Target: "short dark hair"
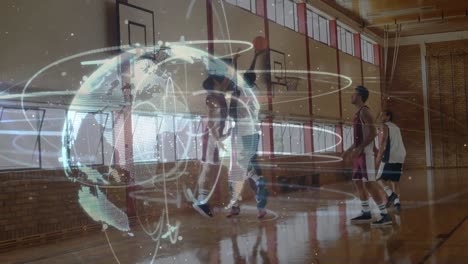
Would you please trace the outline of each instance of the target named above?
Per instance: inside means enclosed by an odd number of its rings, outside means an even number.
[[[355,89],[357,93],[357,94],[361,96],[363,102],[366,102],[369,96],[369,92],[368,89],[363,86],[360,85],[355,88]]]
[[[210,75],[204,80],[203,84],[203,88],[206,90],[214,90],[215,84],[214,82],[215,80],[219,82],[223,81],[224,77],[225,76],[214,75]]]
[[[389,117],[389,121],[392,121],[393,117],[393,113],[391,111],[386,109],[386,110],[381,111],[385,114],[385,115]]]
[[[247,84],[247,85],[252,86],[254,85],[256,80],[256,76],[255,72],[249,71],[248,71],[244,73],[244,79]]]

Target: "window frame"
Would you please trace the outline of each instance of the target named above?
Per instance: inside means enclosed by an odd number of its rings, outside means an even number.
[[[375,54],[374,47],[375,43],[367,37],[365,35],[361,35],[361,54],[362,60],[372,64],[375,64]]]
[[[278,151],[277,144],[275,144],[274,145],[273,153],[276,155],[293,156],[299,156],[306,155],[305,146],[305,142],[304,123],[292,121],[289,122],[283,121],[272,122],[273,128],[273,142],[277,143],[277,138],[275,138],[275,127],[281,127],[281,137],[282,151]],[[293,152],[293,147],[292,128],[296,127],[300,137],[299,142],[300,140],[300,151],[297,153]],[[289,140],[286,139],[286,142],[289,141],[287,146],[284,145],[285,139],[284,134],[286,133],[286,129],[289,136]],[[289,152],[286,151],[289,149]]]
[[[324,44],[329,45],[331,44],[330,29],[330,17],[322,12],[308,5],[307,6],[306,18],[307,28],[307,36],[312,39]],[[321,26],[322,20],[325,24],[323,29]],[[325,33],[325,37],[323,36]],[[325,30],[325,32],[322,31]]]
[[[336,126],[335,124],[324,122],[314,122],[312,127],[313,131],[313,140],[314,146],[313,153],[333,153],[337,152],[337,145],[338,147],[336,136],[337,138]],[[317,146],[324,146],[319,149],[317,151]],[[329,144],[328,140],[333,141]],[[325,132],[330,131],[329,128],[333,132]]]
[[[283,26],[296,32],[298,32],[299,28],[298,23],[298,11],[297,4],[295,1],[291,0],[267,0],[267,13],[266,15],[269,20]],[[293,8],[292,10],[293,12],[292,16],[293,18],[293,23],[294,23],[293,27],[287,25],[286,22],[286,17],[290,17],[291,16],[287,16],[286,12],[285,3],[286,1],[291,3]],[[282,21],[279,21],[278,17],[278,13],[282,13],[281,14]],[[280,1],[280,3],[277,2]],[[280,6],[280,8],[277,7]],[[273,15],[274,12],[274,17]]]
[[[353,31],[344,26],[338,23],[337,28],[337,35],[338,49],[343,52],[352,56],[355,56],[354,34],[355,34]]]

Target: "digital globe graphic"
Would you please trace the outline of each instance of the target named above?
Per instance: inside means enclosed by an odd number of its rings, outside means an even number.
[[[109,59],[99,61],[96,70],[88,76],[84,77],[79,88],[76,92],[67,112],[67,125],[64,126],[62,136],[62,161],[66,177],[71,181],[79,184],[78,197],[80,206],[93,221],[102,224],[103,231],[114,229],[129,237],[135,236],[132,226],[144,231],[155,243],[153,256],[155,258],[163,240],[173,244],[183,238],[177,234],[183,222],[170,214],[171,208],[180,208],[183,201],[188,199],[184,194],[185,184],[181,184],[181,177],[189,174],[188,161],[200,159],[202,147],[201,136],[203,132],[203,117],[194,117],[193,112],[197,112],[203,115],[206,93],[203,89],[202,82],[209,74],[224,75],[235,72],[222,58],[214,57],[198,47],[205,41],[183,43],[167,43],[152,47],[127,48],[124,52]],[[245,86],[240,73],[237,73],[237,84],[240,90]],[[238,42],[246,51],[253,47],[247,42]],[[247,96],[256,96],[247,88],[244,92]],[[212,193],[221,173],[221,165],[215,183],[212,187]],[[131,225],[131,216],[137,219],[138,225]],[[135,212],[129,212],[127,207],[129,203]],[[113,243],[105,233],[111,247]],[[258,120],[252,120],[253,127]]]

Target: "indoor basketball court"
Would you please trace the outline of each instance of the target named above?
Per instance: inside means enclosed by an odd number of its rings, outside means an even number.
[[[43,1],[5,0],[0,5],[0,173],[0,263],[349,263],[468,263],[468,90],[467,86],[468,30],[467,6],[462,2],[427,1],[421,2],[396,1],[274,0],[155,0]]]

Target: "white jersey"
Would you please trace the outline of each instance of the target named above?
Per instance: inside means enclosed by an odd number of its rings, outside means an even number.
[[[385,124],[388,128],[388,136],[386,144],[386,148],[383,156],[382,161],[386,163],[404,163],[406,155],[406,150],[402,138],[400,130],[398,126],[391,122],[386,122]]]
[[[239,98],[238,107],[238,115],[236,124],[238,136],[250,135],[259,133],[260,128],[258,122],[259,124],[259,117],[260,105],[256,96],[257,88],[253,87],[254,88],[245,88],[241,89],[241,94]]]

